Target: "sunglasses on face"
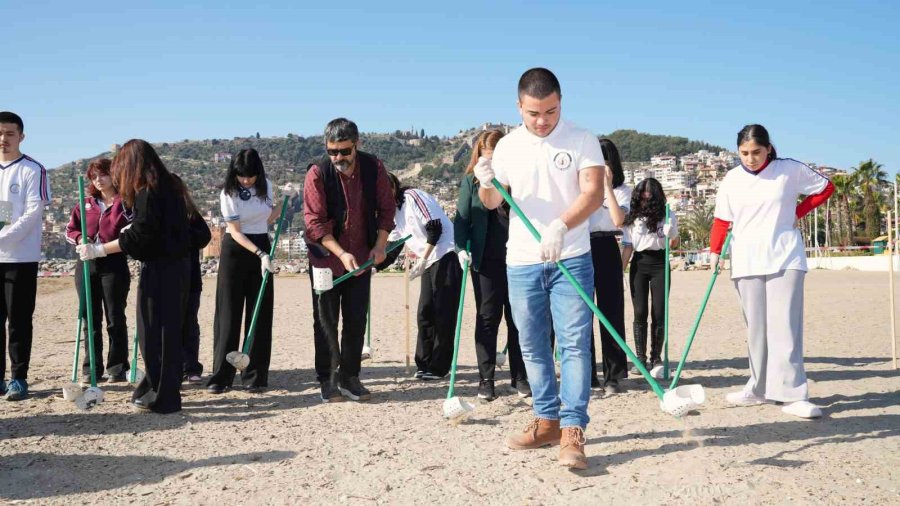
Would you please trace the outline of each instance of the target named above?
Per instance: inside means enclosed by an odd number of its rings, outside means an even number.
[[[326,149],[326,151],[329,156],[339,156],[337,155],[345,156],[349,156],[352,152],[355,146],[351,146],[346,148],[340,149]]]

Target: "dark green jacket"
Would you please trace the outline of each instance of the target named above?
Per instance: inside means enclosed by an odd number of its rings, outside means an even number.
[[[470,240],[470,252],[472,259],[473,270],[479,270],[483,256],[487,235],[489,213],[498,211],[486,209],[478,195],[478,185],[474,184],[474,174],[467,174],[461,182],[457,205],[457,212],[454,221],[454,237],[457,250],[462,251],[466,249],[466,244]],[[508,238],[508,230],[502,230],[504,244]]]

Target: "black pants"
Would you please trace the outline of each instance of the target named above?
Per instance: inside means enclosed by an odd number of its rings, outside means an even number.
[[[339,373],[345,377],[358,377],[361,369],[361,356],[366,326],[366,316],[371,284],[371,272],[367,271],[360,275],[349,278],[333,288],[319,295],[312,287],[312,268],[309,272],[311,282],[314,324],[315,369],[319,382],[329,380],[332,373]],[[339,320],[342,316],[343,322],[339,341],[338,336]]]
[[[649,250],[640,252],[635,252],[631,262],[630,277],[629,275],[631,295],[634,311],[634,328],[646,329],[648,317],[648,296],[652,298],[651,313],[651,335],[655,337],[651,341],[652,345],[650,358],[655,361],[659,360],[661,342],[658,337],[662,335],[662,328],[664,324],[665,258],[665,250]],[[642,339],[646,342],[646,331],[639,335],[635,330],[635,339]],[[646,344],[642,346],[638,344],[638,348],[646,349]]]
[[[11,364],[11,379],[26,380],[30,362],[33,332],[32,320],[36,298],[38,262],[26,262],[24,263],[0,263],[0,281],[3,285],[0,291],[0,343],[6,349],[7,327],[8,320],[9,343],[8,347]],[[6,365],[6,354],[0,348],[0,380],[5,379]]]
[[[621,254],[615,236],[591,238],[591,247],[596,298],[597,306],[624,341],[625,335],[624,310],[624,292]],[[602,369],[605,382],[627,378],[627,356],[620,346],[614,340],[611,333],[601,323],[600,330],[602,357]],[[593,335],[591,340],[592,362],[592,371],[596,377],[595,345]]]
[[[229,233],[224,235],[217,278],[216,304],[214,318],[214,352],[213,373],[208,381],[208,385],[232,386],[237,370],[225,359],[229,352],[242,350],[241,332],[243,320],[245,330],[249,329],[262,280],[261,261],[259,257],[236,242]],[[241,375],[241,381],[244,386],[268,387],[268,374],[271,355],[274,288],[274,278],[270,276],[263,297],[254,332],[253,342],[249,351],[250,363]],[[248,238],[261,250],[270,251],[269,234],[246,234]]]
[[[183,350],[183,372],[184,376],[195,375],[201,376],[203,371],[203,366],[199,361],[200,333],[200,328],[198,320],[198,314],[200,305],[201,291],[192,290],[189,292],[182,344]]]
[[[141,399],[156,413],[169,413],[181,410],[182,350],[182,339],[190,276],[190,266],[187,257],[173,259],[162,259],[143,262],[137,293],[137,324],[140,346],[145,365],[146,375],[136,388],[132,396],[133,400]]]
[[[418,370],[429,372],[439,376],[446,375],[450,370],[454,348],[454,342],[456,323],[462,277],[462,272],[455,252],[449,252],[425,270],[421,277],[421,285],[418,309],[418,338],[415,358]]]
[[[484,258],[478,271],[472,271],[472,279],[476,308],[475,346],[480,376],[482,380],[493,380],[496,364],[497,338],[501,317],[505,316],[508,334],[508,352],[510,376],[513,381],[528,379],[527,377],[518,338],[518,331],[513,321],[509,297],[505,260],[491,259]]]
[[[104,313],[109,341],[109,346],[105,369],[110,376],[122,376],[129,370],[128,349],[128,332],[125,312],[131,279],[125,253],[118,253],[89,262],[93,321],[94,359],[98,380],[104,370],[102,324]],[[90,358],[89,341],[87,337],[87,314],[83,297],[84,278],[83,273],[83,263],[78,260],[74,276],[83,326],[84,355],[82,365],[82,372],[85,376],[90,375]]]

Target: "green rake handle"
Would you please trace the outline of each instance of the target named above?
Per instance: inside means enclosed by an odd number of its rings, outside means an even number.
[[[332,289],[339,284],[372,266],[374,262],[374,258],[371,258],[356,269],[345,274],[333,281]],[[385,253],[389,253],[406,242],[407,240],[411,238],[411,234],[403,238],[388,245],[386,249]],[[328,290],[315,290],[316,294],[319,295]]]
[[[92,299],[90,279],[90,269],[88,261],[83,261],[83,292],[88,331],[87,339],[90,352],[89,355],[91,387],[97,387],[94,354],[94,345]],[[88,244],[86,223],[85,206],[84,177],[80,175],[78,180],[79,188],[79,204],[82,240],[83,245]]]
[[[461,286],[456,323],[454,349],[451,367],[450,383],[447,396],[447,400],[455,396],[455,383],[457,368],[457,363],[460,345],[461,330],[464,310],[464,303],[469,264],[469,259],[464,260]],[[470,243],[467,243],[466,252],[468,255],[470,248]]]
[[[139,343],[137,326],[134,333],[133,341],[132,364],[130,372],[130,376],[129,380],[133,385],[136,381],[138,354],[138,349]]]
[[[73,363],[72,370],[72,383],[76,383],[78,378],[77,377],[77,373],[78,369],[82,330],[83,320],[81,316],[81,310],[82,306],[80,301],[79,308],[79,315],[77,320],[77,324],[76,339]]]
[[[668,346],[669,338],[669,301],[670,279],[670,240],[666,233],[665,242],[665,261],[664,284],[664,336],[663,351],[664,355],[663,360],[663,379],[669,380],[669,350]],[[670,226],[670,207],[666,203],[665,214],[665,223]]]
[[[576,290],[579,295],[610,333],[616,342],[625,352],[648,382],[656,395],[662,400],[665,393],[656,381],[650,374],[596,305],[567,268],[560,260],[555,263],[565,277]],[[540,243],[542,237],[509,194],[495,178],[492,183],[516,214],[523,222],[533,237]]]
[[[253,342],[254,334],[264,294],[265,289],[271,273],[267,269],[263,274],[262,282],[259,290],[247,335],[245,339],[242,351],[245,355],[249,354]],[[279,237],[283,227],[283,222],[288,206],[289,196],[285,195],[283,199],[281,211],[277,226],[269,253],[270,259],[274,257]]]
[[[704,313],[714,285],[720,271],[718,261],[714,267],[712,276],[710,280],[698,313],[693,324],[692,328],[680,361],[669,388],[674,389],[679,381],[685,362],[697,332],[702,317]],[[730,231],[727,235],[721,251],[723,255],[727,251],[732,235]]]

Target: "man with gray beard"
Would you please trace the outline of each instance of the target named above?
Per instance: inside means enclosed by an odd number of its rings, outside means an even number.
[[[385,249],[389,233],[393,230],[396,207],[387,173],[381,161],[373,155],[358,150],[359,135],[357,125],[343,117],[328,122],[324,134],[327,156],[308,167],[303,194],[309,262],[312,268],[330,268],[334,278],[356,269],[371,257],[376,265],[386,260]],[[314,324],[315,365],[323,402],[341,401],[344,397],[355,401],[368,400],[371,395],[359,379],[370,289],[371,273],[367,270],[321,294],[312,293]],[[343,315],[341,338],[338,344],[338,319]]]

